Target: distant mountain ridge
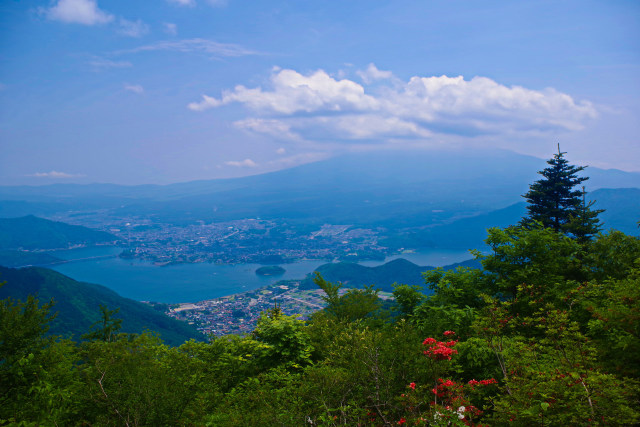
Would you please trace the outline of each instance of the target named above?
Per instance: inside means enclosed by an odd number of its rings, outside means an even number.
[[[419,227],[401,231],[383,239],[381,243],[392,247],[429,248],[434,247],[452,249],[481,249],[487,236],[486,229],[492,227],[502,228],[517,224],[527,212],[525,202],[520,202],[504,208],[473,216],[455,220],[448,223],[425,227]],[[618,188],[616,189],[599,189],[587,194],[587,201],[595,201],[594,209],[602,208],[606,210],[599,215],[602,225],[602,231],[606,232],[611,229],[616,229],[630,235],[638,235],[640,231],[637,224],[640,219],[640,189],[634,188]]]
[[[519,202],[531,183],[538,178],[537,172],[547,165],[544,160],[503,150],[466,150],[445,152],[419,151],[400,151],[356,153],[269,173],[241,178],[191,182],[166,185],[121,186],[108,184],[79,185],[59,184],[41,187],[0,187],[0,214],[6,216],[12,212],[50,212],[68,210],[71,205],[75,210],[105,208],[120,216],[153,212],[158,219],[176,222],[210,221],[249,218],[278,218],[317,223],[352,223],[397,228],[443,223],[460,217],[476,215],[503,208]],[[640,188],[640,173],[590,168],[584,173],[592,178],[587,182],[587,191],[591,192],[599,188]]]
[[[117,237],[105,232],[59,222],[52,221],[29,215],[24,217],[14,218],[0,218],[0,249],[22,249],[29,250],[56,249],[67,248],[74,245],[92,245],[117,241]]]
[[[41,303],[48,302],[52,297],[56,303],[52,310],[58,314],[51,324],[50,333],[78,339],[89,330],[92,324],[100,319],[100,304],[104,304],[110,309],[121,308],[115,317],[122,319],[122,332],[139,333],[148,330],[157,332],[166,343],[173,345],[178,345],[189,339],[205,339],[202,335],[190,325],[171,318],[145,304],[123,297],[103,286],[76,281],[58,272],[46,268],[34,267],[17,269],[0,267],[0,282],[7,282],[0,289],[0,299],[8,297],[24,300],[30,295],[36,295]]]
[[[399,258],[375,267],[368,267],[353,263],[343,262],[322,264],[311,274],[306,277],[300,284],[300,289],[316,289],[313,279],[315,271],[320,273],[324,279],[330,282],[340,282],[346,287],[360,288],[366,285],[374,285],[374,288],[389,292],[393,290],[393,283],[424,286],[423,272],[436,268],[431,266],[420,266],[405,259]],[[442,269],[449,270],[460,267],[481,268],[480,262],[474,259],[445,266]]]

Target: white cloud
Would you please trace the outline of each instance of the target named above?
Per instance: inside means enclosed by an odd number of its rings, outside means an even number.
[[[380,70],[372,63],[370,63],[365,71],[361,70],[356,72],[361,78],[365,84],[370,84],[378,80],[389,79],[393,77],[393,73],[390,71],[384,71]]]
[[[144,88],[140,85],[133,85],[125,84],[124,87],[125,90],[138,94],[142,94],[144,92]]]
[[[553,89],[533,90],[518,86],[505,86],[485,77],[475,77],[467,81],[461,76],[451,77],[445,76],[413,77],[407,82],[402,82],[387,71],[380,71],[372,64],[360,74],[366,86],[347,79],[337,80],[321,69],[305,75],[293,70],[275,68],[266,87],[248,88],[239,84],[232,90],[223,91],[219,98],[203,95],[201,101],[188,104],[188,108],[197,112],[237,102],[244,105],[259,116],[236,121],[237,127],[281,138],[305,140],[329,138],[360,140],[374,140],[382,138],[402,138],[426,139],[444,135],[471,137],[484,134],[507,135],[581,130],[588,120],[598,116],[595,108],[589,101],[576,101],[569,95]],[[366,85],[375,81],[375,87]]]
[[[78,174],[71,174],[63,172],[53,170],[50,172],[37,172],[32,174],[26,175],[28,176],[40,178],[70,178],[83,177],[86,175]]]
[[[168,0],[169,3],[175,4],[179,6],[183,6],[194,7],[196,4],[195,0]]]
[[[364,87],[350,80],[335,80],[321,69],[307,76],[301,74],[295,71],[286,69],[279,71],[271,76],[272,91],[264,91],[260,88],[249,89],[241,85],[237,86],[233,91],[225,91],[220,100],[204,95],[201,103],[192,103],[187,106],[191,109],[198,111],[216,107],[234,102],[240,102],[257,111],[290,114],[302,112],[332,111],[373,110],[378,108],[378,101],[373,97],[365,94]]]
[[[140,20],[132,21],[127,20],[123,18],[120,18],[119,23],[118,34],[130,37],[141,37],[149,32],[149,26]]]
[[[259,166],[254,161],[248,158],[241,161],[228,161],[224,163],[228,166],[239,167],[248,167],[253,168]]]
[[[89,62],[89,66],[90,64],[94,69],[99,70],[114,68],[126,68],[134,66],[131,62],[125,61],[115,61],[102,58],[95,58]]]
[[[116,54],[126,54],[137,53],[147,51],[174,51],[186,53],[204,53],[214,57],[237,57],[256,54],[256,52],[246,49],[238,45],[221,43],[205,39],[195,38],[197,39],[190,39],[171,41],[163,41],[152,44],[140,46],[136,48],[114,52]]]
[[[108,23],[114,19],[113,15],[99,9],[95,0],[59,0],[55,5],[44,11],[49,19],[70,23],[76,23],[86,25],[95,25]]]
[[[286,153],[286,150],[283,148],[281,147],[276,150],[276,152],[277,154],[282,155]]]
[[[332,123],[335,128],[337,133],[345,135],[349,138],[356,139],[362,139],[377,138],[383,136],[412,136],[427,137],[432,136],[432,132],[423,128],[417,124],[394,116],[387,116],[371,114],[362,114],[358,115],[348,115],[337,117],[332,119]]]
[[[236,128],[270,135],[278,139],[294,140],[295,141],[300,140],[300,136],[291,131],[291,125],[279,120],[254,118],[248,118],[250,119],[240,120],[233,123]]]
[[[178,30],[177,29],[177,25],[173,23],[163,23],[163,26],[165,33],[172,35],[177,35]]]

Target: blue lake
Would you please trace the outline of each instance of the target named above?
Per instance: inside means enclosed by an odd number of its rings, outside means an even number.
[[[74,261],[49,267],[78,281],[101,284],[115,291],[121,296],[141,301],[145,300],[170,303],[193,302],[215,298],[258,288],[283,279],[302,279],[327,260],[306,260],[282,265],[286,270],[285,274],[276,278],[255,275],[255,270],[261,265],[255,264],[223,265],[203,263],[158,266],[146,261],[126,260],[114,256],[121,252],[121,248],[109,247],[94,247],[52,252],[57,257]],[[430,251],[391,257],[384,261],[402,257],[420,265],[440,266],[455,263],[471,258],[467,251]],[[380,262],[363,262],[362,265],[373,266],[384,263]]]

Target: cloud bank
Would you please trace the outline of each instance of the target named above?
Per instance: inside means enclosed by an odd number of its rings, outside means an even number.
[[[248,158],[241,161],[229,161],[225,162],[226,165],[236,167],[248,167],[252,168],[258,166],[256,162],[255,162],[251,159]]]
[[[99,9],[95,0],[60,0],[53,6],[45,11],[49,19],[60,21],[67,23],[76,23],[90,26],[100,24],[104,24],[112,21],[114,16]]]
[[[78,174],[71,174],[63,172],[53,170],[49,172],[38,172],[28,175],[27,176],[39,178],[72,178],[83,177],[86,175]]]
[[[197,38],[193,39],[189,39],[170,41],[162,41],[155,43],[141,46],[131,49],[114,52],[114,54],[129,54],[150,51],[172,51],[186,53],[202,53],[207,54],[213,57],[238,57],[257,54],[255,52],[238,45],[222,43],[206,39]]]
[[[461,76],[414,76],[405,82],[393,76],[392,72],[379,70],[373,63],[366,70],[357,72],[362,82],[348,79],[338,79],[321,70],[305,74],[289,69],[274,69],[266,88],[259,87],[251,88],[239,85],[232,90],[223,91],[219,98],[203,94],[201,101],[190,103],[187,107],[194,111],[202,111],[235,103],[243,104],[254,115],[234,123],[237,127],[290,140],[333,138],[352,140],[377,140],[387,138],[427,139],[440,135],[455,135],[465,137],[492,134],[501,135],[571,131],[582,129],[587,121],[598,116],[595,108],[589,101],[576,101],[571,96],[553,89],[533,90],[518,86],[506,86],[486,77],[474,77],[468,80]]]

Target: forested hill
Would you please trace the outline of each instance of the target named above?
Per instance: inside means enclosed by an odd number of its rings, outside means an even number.
[[[10,267],[37,266],[43,266],[63,262],[63,260],[45,252],[32,252],[8,250],[0,250],[0,266]]]
[[[167,344],[178,345],[192,338],[200,339],[204,338],[195,328],[185,323],[173,319],[142,303],[122,297],[105,287],[94,284],[79,282],[52,270],[34,267],[18,269],[0,267],[0,280],[7,283],[0,288],[0,299],[10,297],[24,301],[30,295],[36,295],[42,304],[53,298],[56,301],[52,311],[58,313],[51,325],[50,333],[79,339],[81,335],[88,332],[92,324],[100,319],[100,304],[104,305],[111,309],[121,308],[115,317],[122,318],[122,332],[141,333],[146,330],[157,332]]]
[[[117,237],[105,232],[44,219],[29,215],[24,217],[14,218],[0,218],[0,249],[56,249],[67,248],[77,245],[91,245],[116,241]]]
[[[354,263],[343,262],[323,264],[314,271],[318,273],[326,280],[330,282],[339,282],[350,288],[360,288],[367,285],[373,285],[377,289],[388,292],[394,291],[392,285],[395,283],[411,285],[424,285],[423,272],[435,269],[430,266],[419,266],[405,259],[399,258],[375,267],[368,267]],[[480,268],[480,262],[475,260],[470,260],[442,267],[445,270],[453,270],[458,267]],[[300,285],[301,289],[314,289],[318,286],[313,282],[314,275],[310,273]]]

